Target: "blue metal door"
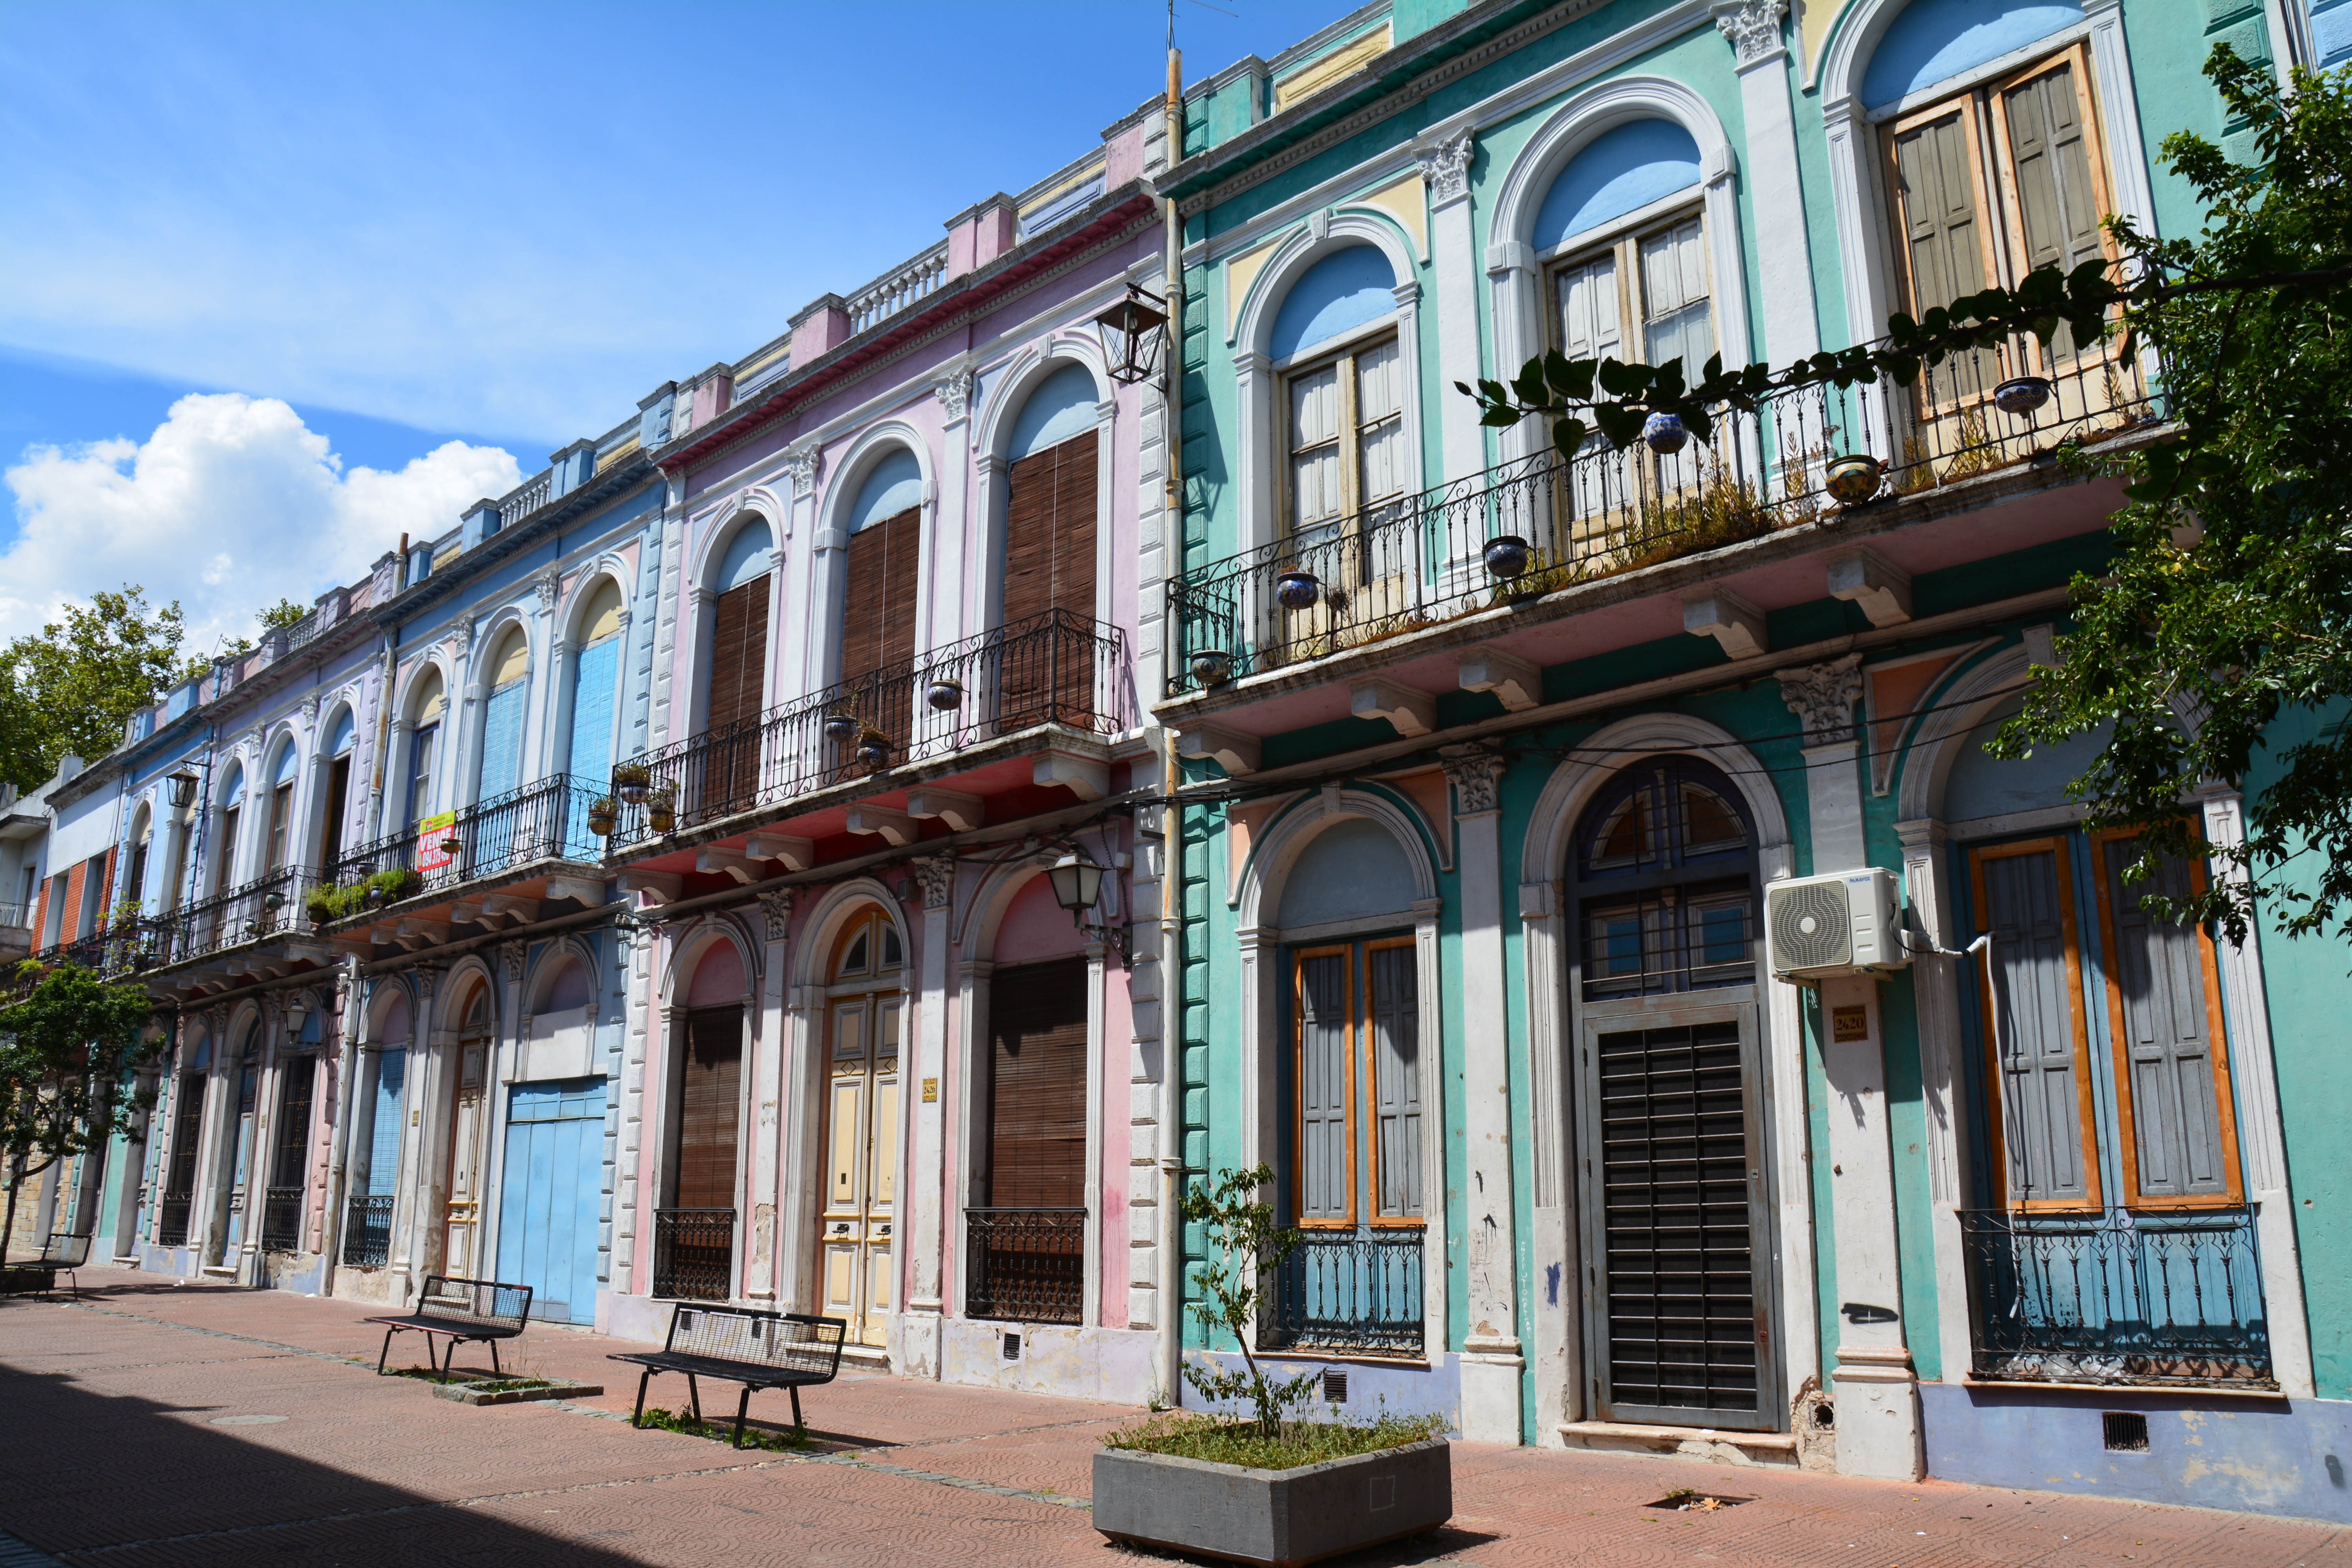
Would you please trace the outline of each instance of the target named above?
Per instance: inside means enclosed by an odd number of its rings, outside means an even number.
[[[600,1077],[513,1085],[510,1093],[499,1237],[498,1279],[533,1288],[532,1315],[551,1321],[593,1323],[596,1299],[605,1079]]]

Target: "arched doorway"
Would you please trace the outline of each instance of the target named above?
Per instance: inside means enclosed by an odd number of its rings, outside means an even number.
[[[484,1141],[484,1082],[492,1026],[488,984],[477,979],[460,1009],[461,1022],[456,1057],[446,1173],[441,1271],[454,1277],[472,1277],[482,1217],[479,1210]]]
[[[1586,1329],[1590,1405],[1598,1419],[1741,1429],[1776,1428],[1781,1401],[1775,1378],[1756,966],[1757,837],[1738,789],[1717,769],[1685,756],[1658,756],[1633,764],[1606,784],[1577,825],[1568,878],[1575,900],[1570,984],[1578,1018],[1577,1081],[1583,1245],[1592,1291]]]
[[[904,1007],[904,954],[901,935],[887,913],[877,906],[854,917],[835,942],[828,985],[826,1129],[824,1140],[824,1204],[819,1247],[824,1313],[848,1319],[852,1340],[873,1346],[886,1343],[887,1317],[894,1304],[893,1259],[899,1055]]]

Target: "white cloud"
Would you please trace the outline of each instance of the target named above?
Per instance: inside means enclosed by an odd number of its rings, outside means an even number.
[[[325,435],[311,431],[285,401],[224,394],[183,396],[143,445],[121,438],[68,448],[36,447],[5,472],[19,523],[18,536],[0,552],[0,638],[37,632],[64,602],[138,582],[152,605],[178,599],[189,621],[188,651],[209,649],[221,636],[253,636],[255,612],[287,596],[305,605],[335,584],[355,581],[405,531],[424,538],[440,534],[475,499],[505,494],[521,477],[511,454],[451,440],[394,472],[356,467],[346,473]]]

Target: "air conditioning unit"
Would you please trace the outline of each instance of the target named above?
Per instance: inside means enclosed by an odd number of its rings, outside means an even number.
[[[1902,905],[1895,871],[1881,867],[1783,880],[1766,885],[1764,905],[1769,966],[1776,978],[1797,981],[1891,971],[1907,966],[1912,959],[1902,940]]]

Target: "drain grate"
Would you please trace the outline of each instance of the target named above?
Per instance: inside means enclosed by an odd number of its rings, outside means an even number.
[[[1701,1493],[1691,1489],[1675,1489],[1658,1500],[1640,1506],[1654,1510],[1709,1512],[1755,1500],[1748,1497]]]
[[[2108,1451],[2129,1452],[2146,1452],[2151,1447],[2147,1415],[2142,1412],[2103,1412],[2104,1447]]]

